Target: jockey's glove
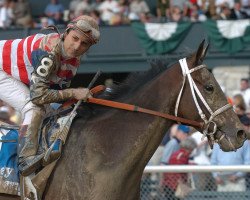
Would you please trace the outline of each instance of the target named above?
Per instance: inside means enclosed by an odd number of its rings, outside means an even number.
[[[61,90],[60,92],[63,97],[63,99],[68,99],[73,98],[77,100],[81,100],[85,101],[89,98],[92,98],[92,95],[90,90],[86,88],[73,88],[69,89]]]

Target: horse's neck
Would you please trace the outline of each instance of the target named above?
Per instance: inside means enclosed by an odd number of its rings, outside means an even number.
[[[140,91],[139,94],[141,93],[149,99],[145,104],[145,100],[141,99],[141,105],[139,100],[139,105],[148,106],[152,107],[155,110],[160,112],[169,114],[174,115],[174,111],[177,98],[181,88],[182,79],[181,72],[176,66],[164,72],[147,87],[145,91]],[[152,117],[149,121],[146,116],[141,117],[141,124],[145,127],[145,131],[142,133],[143,137],[148,137],[148,141],[144,141],[145,143],[145,154],[147,153],[151,154],[156,150],[165,134],[174,122],[170,120],[163,119],[158,117]]]
[[[161,142],[165,134],[174,122],[173,121],[150,115],[141,113],[129,113],[129,111],[116,111],[114,115],[110,116],[110,119],[105,121],[106,125],[103,129],[110,130],[114,129],[116,131],[110,132],[110,136],[109,144],[111,144],[110,148],[115,149],[116,145],[112,147],[112,142],[116,137],[123,140],[121,141],[116,152],[121,152],[120,157],[113,157],[113,159],[122,160],[127,165],[131,165],[140,158],[137,168],[140,164],[143,169],[152,155]],[[164,72],[135,93],[132,99],[130,99],[130,103],[149,109],[174,115],[174,111],[176,100],[180,90],[182,81],[180,70],[176,70],[177,66]]]
[[[115,110],[104,116],[100,117],[91,122],[87,122],[84,128],[84,134],[88,137],[82,141],[86,142],[86,148],[90,148],[96,147],[96,152],[100,151],[103,155],[107,155],[108,158],[104,161],[100,162],[100,164],[104,162],[110,162],[114,163],[119,162],[123,162],[127,164],[133,164],[132,162],[136,161],[138,157],[142,157],[141,162],[142,166],[145,165],[153,153],[159,145],[164,135],[173,123],[173,121],[142,113],[119,110]],[[137,91],[130,100],[129,102],[138,106],[173,115],[177,97],[181,88],[182,78],[180,74],[180,70],[176,70],[177,66],[171,68],[164,72],[149,83]]]

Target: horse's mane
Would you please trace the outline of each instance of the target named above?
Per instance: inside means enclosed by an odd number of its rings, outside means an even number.
[[[177,60],[172,58],[170,59],[152,59],[148,61],[150,64],[150,69],[146,71],[136,72],[129,74],[127,78],[121,83],[117,85],[114,84],[111,88],[110,92],[107,92],[102,95],[101,98],[113,100],[116,99],[122,99],[131,97],[138,89],[142,87],[149,82],[154,79],[164,71],[172,66],[173,62]]]
[[[161,74],[164,71],[168,69],[174,65],[178,59],[174,58],[168,58],[164,57],[163,59],[154,59],[148,60],[151,66],[149,70],[140,72],[136,72],[129,74],[129,76],[121,83],[117,85],[115,84],[110,87],[109,90],[104,92],[98,96],[96,97],[98,98],[110,100],[115,100],[121,102],[125,102],[126,99],[128,99],[133,96],[133,95],[138,89],[143,87],[143,86],[151,81]],[[86,113],[91,113],[92,117],[93,111],[94,111],[96,117],[96,114],[105,113],[102,111],[106,110],[107,111],[106,107],[96,105],[92,105],[86,104],[87,105],[83,105],[82,109],[78,110],[80,115],[86,117]],[[189,57],[190,55],[186,56],[181,56],[184,57]],[[90,111],[91,112],[86,112],[86,110]]]

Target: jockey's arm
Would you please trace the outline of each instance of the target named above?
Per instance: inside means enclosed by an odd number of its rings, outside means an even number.
[[[52,73],[56,71],[55,59],[54,55],[48,53],[40,50],[37,52],[32,53],[32,64],[34,67],[34,71],[31,76],[30,89],[30,97],[32,102],[37,105],[42,105],[50,103],[65,101],[74,98],[78,100],[80,99],[84,99],[90,97],[89,90],[85,88],[76,88],[78,89],[72,88],[59,90],[55,90],[50,88],[50,78],[52,74]],[[42,56],[41,54],[42,51]]]

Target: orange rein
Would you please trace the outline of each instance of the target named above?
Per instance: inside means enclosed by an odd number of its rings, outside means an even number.
[[[96,98],[89,98],[88,100],[87,98],[87,103],[89,103],[101,105],[114,108],[131,111],[135,112],[139,112],[148,114],[161,117],[167,119],[173,120],[174,121],[179,122],[196,127],[201,128],[203,127],[204,123],[191,120],[179,117],[178,117],[164,113],[159,112],[157,111],[151,110],[134,105],[108,100]],[[100,85],[91,89],[91,93],[94,94],[98,93],[104,90],[106,86]],[[63,104],[63,107],[67,107],[73,103],[77,102],[75,100],[71,101],[73,100],[69,101],[68,101]]]

